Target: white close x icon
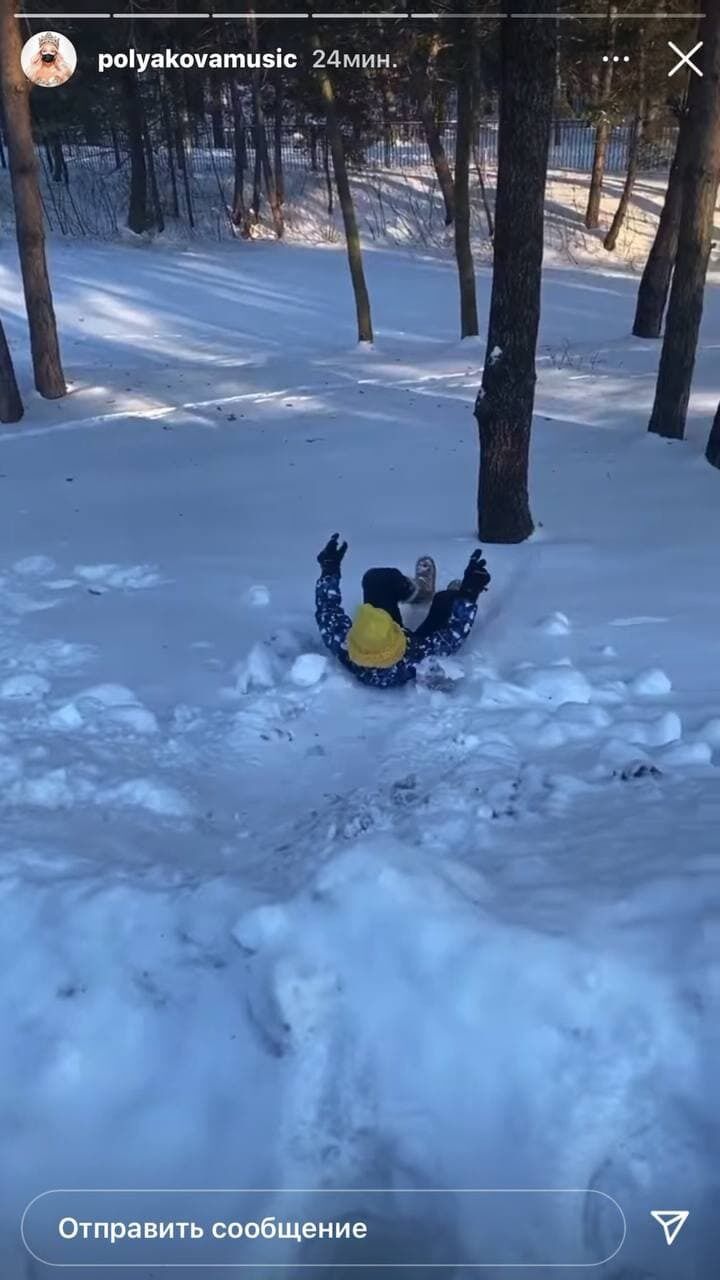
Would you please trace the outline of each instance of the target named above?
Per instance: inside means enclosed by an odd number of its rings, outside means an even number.
[[[703,41],[698,42],[688,53],[685,53],[675,45],[672,41],[668,41],[668,46],[679,56],[680,60],[668,73],[668,78],[672,77],[680,68],[686,65],[699,76],[702,77],[704,73],[691,60],[693,56],[703,47]]]

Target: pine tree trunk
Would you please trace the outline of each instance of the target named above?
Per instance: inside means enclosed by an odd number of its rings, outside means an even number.
[[[457,112],[454,196],[454,241],[460,293],[461,337],[477,336],[479,332],[477,309],[475,274],[471,243],[469,181],[473,126],[473,47],[476,36],[476,21],[472,18],[456,24]]]
[[[704,77],[693,76],[688,97],[688,119],[691,123],[683,182],[683,192],[676,260],[669,301],[653,409],[649,425],[650,431],[669,438],[683,439],[703,308],[705,282],[712,243],[716,197],[720,180],[720,4],[707,5],[707,14],[701,23],[699,37],[704,44],[697,58]]]
[[[224,149],[226,145],[221,87],[215,78],[210,79],[210,109],[213,144],[214,149]]]
[[[664,313],[677,251],[678,235],[683,192],[683,179],[686,150],[690,140],[688,119],[686,115],[681,122],[664,201],[655,236],[640,283],[632,332],[634,336],[645,338],[658,338],[661,333]]]
[[[61,141],[59,137],[55,136],[51,139],[50,147],[52,166],[52,180],[57,183],[65,182],[67,185],[68,177],[67,166],[64,155]]]
[[[705,455],[708,462],[716,468],[720,468],[720,403],[717,409],[708,440]]]
[[[639,113],[633,122],[631,138],[629,143],[626,175],[622,193],[610,227],[603,242],[604,248],[611,253],[615,249],[618,237],[626,218],[637,174],[639,150],[641,135],[641,118]]]
[[[146,158],[149,186],[154,214],[154,224],[159,232],[163,232],[165,227],[164,216],[156,172],[151,137],[146,123],[145,130],[145,142]]]
[[[171,181],[172,203],[172,215],[175,219],[179,218],[180,211],[176,169],[170,115],[167,97],[162,82],[158,81],[158,97],[160,105],[165,145],[167,154],[168,168]]]
[[[488,237],[491,242],[494,236],[494,220],[487,193],[478,146],[473,141],[473,157],[484,210],[488,229]]]
[[[432,97],[432,76],[440,47],[440,40],[437,35],[433,40],[426,64],[417,68],[413,77],[413,91],[416,101],[421,122],[445,207],[445,226],[452,225],[454,218],[454,188],[453,177],[436,119]]]
[[[46,263],[43,211],[39,187],[37,162],[29,106],[29,82],[22,71],[20,59],[22,40],[13,0],[0,0],[0,89],[3,100],[17,239],[29,327],[35,385],[41,396],[51,399],[65,395],[67,390],[62,368],[52,296]]]
[[[0,324],[0,422],[8,424],[17,422],[22,418],[24,410],[15,376],[12,358],[1,321]]]
[[[323,132],[322,146],[323,156],[323,168],[325,176],[327,196],[327,209],[328,217],[333,216],[334,208],[333,188],[329,160],[329,148],[327,128]]]
[[[590,230],[598,228],[600,223],[600,208],[608,145],[611,131],[611,126],[608,114],[613,77],[613,65],[612,57],[615,45],[615,26],[616,6],[612,3],[608,5],[607,24],[607,38],[608,60],[604,65],[602,81],[600,108],[602,114],[596,128],[595,147],[585,222],[586,228]]]
[[[278,204],[281,211],[285,198],[285,192],[282,145],[284,98],[282,72],[277,70],[274,80],[275,95],[274,110],[274,163],[275,185]]]
[[[364,273],[359,232],[347,170],[343,141],[337,117],[333,86],[326,69],[320,67],[316,73],[325,111],[327,136],[332,154],[335,178],[344,224],[348,258],[356,309],[359,341],[371,343],[373,339],[370,304]],[[321,47],[316,36],[313,41],[313,48]]]
[[[256,221],[259,214],[259,177],[261,173],[264,180],[275,233],[278,239],[282,238],[284,230],[282,207],[278,194],[278,190],[269,157],[265,119],[262,101],[260,75],[259,71],[252,71],[252,84],[255,148],[256,153],[254,203],[256,214]],[[246,18],[250,48],[253,53],[258,53],[259,47],[256,15],[251,10]]]
[[[645,87],[645,68],[646,52],[644,40],[644,30],[641,26],[638,32],[635,50],[638,61],[638,91],[637,106],[628,147],[627,166],[623,190],[610,227],[603,243],[606,250],[611,252],[615,249],[618,237],[626,218],[636,179],[646,106]]]
[[[452,225],[454,218],[454,188],[453,177],[450,166],[435,119],[432,103],[428,100],[419,104],[420,117],[429,151],[443,199],[445,211],[445,226]]]
[[[481,541],[515,543],[528,538],[533,530],[528,493],[528,460],[536,378],[535,358],[540,309],[545,187],[554,89],[554,18],[514,19],[501,24],[501,86],[493,277],[487,347],[482,383],[475,406],[480,442],[480,466],[478,490],[478,528]],[[544,0],[525,0],[525,13],[547,14]]]
[[[592,168],[588,200],[585,219],[585,225],[588,230],[597,229],[600,224],[600,209],[603,183],[610,132],[610,121],[604,118],[597,124]]]
[[[3,141],[6,132],[6,128],[4,116],[4,112],[2,102],[2,94],[0,91],[0,166],[3,170],[7,169],[7,161]]]
[[[137,234],[142,234],[150,227],[151,221],[148,209],[148,178],[144,140],[144,115],[135,73],[128,69],[121,73],[123,86],[130,161],[130,185],[127,222],[128,229]]]
[[[174,127],[175,145],[178,167],[182,178],[189,228],[194,229],[195,223],[191,190],[189,166],[185,140],[187,119],[182,105],[175,101],[175,122]]]
[[[239,89],[233,76],[230,81],[230,89],[233,118],[234,176],[233,204],[231,218],[234,226],[242,228],[242,234],[247,238],[250,232],[244,192],[245,174],[247,167],[247,152],[245,123]]]

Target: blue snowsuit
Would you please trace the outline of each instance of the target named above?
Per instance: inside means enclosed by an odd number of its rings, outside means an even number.
[[[449,656],[459,649],[469,634],[477,614],[477,602],[461,597],[455,592],[440,592],[436,597],[427,620],[415,633],[404,628],[407,644],[403,658],[392,667],[384,668],[358,666],[350,660],[346,647],[346,638],[353,623],[342,608],[340,573],[322,573],[316,584],[316,622],[325,645],[360,682],[374,688],[398,687],[415,679],[418,664],[430,656]],[[443,618],[442,624],[433,628],[433,613]]]

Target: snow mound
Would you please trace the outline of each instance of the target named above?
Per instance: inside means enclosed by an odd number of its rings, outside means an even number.
[[[56,565],[55,561],[50,557],[43,555],[35,555],[26,557],[17,561],[13,566],[14,572],[26,576],[41,576],[55,571]]]
[[[633,693],[640,696],[662,696],[670,692],[672,688],[672,682],[665,672],[658,668],[652,668],[638,674],[633,680],[630,687]]]
[[[645,721],[617,721],[614,727],[614,731],[617,736],[629,743],[658,747],[677,741],[682,738],[682,722],[676,712],[667,712],[659,717]]]
[[[586,676],[570,664],[563,663],[543,668],[534,668],[518,673],[518,683],[538,699],[551,702],[559,706],[565,703],[590,703],[593,692],[592,687]]]
[[[699,741],[692,743],[686,742],[671,746],[663,752],[661,758],[663,763],[671,765],[703,765],[712,763],[712,747],[706,742]]]
[[[7,700],[15,700],[40,701],[50,692],[51,686],[49,681],[43,677],[32,673],[22,673],[7,678],[0,683],[0,698]]]
[[[271,594],[268,588],[263,585],[252,585],[246,592],[244,597],[245,603],[252,607],[265,607],[269,605],[271,601]]]
[[[143,809],[159,817],[178,818],[189,816],[192,807],[176,789],[159,783],[149,778],[136,778],[102,790],[98,795],[98,802],[116,804],[122,807]]]
[[[293,663],[288,677],[292,683],[300,687],[309,687],[318,683],[326,673],[328,666],[328,659],[325,655],[313,653],[301,654]]]
[[[113,725],[125,728],[136,734],[154,734],[159,730],[156,716],[144,706],[133,691],[124,686],[112,683],[105,683],[85,689],[71,701],[60,706],[50,715],[51,728],[62,730],[73,730],[88,727],[98,729]]]
[[[76,565],[73,572],[85,582],[110,588],[137,590],[150,588],[160,584],[163,580],[154,566],[145,564],[128,566],[107,563],[91,565]]]
[[[571,629],[571,625],[568,618],[564,613],[557,611],[538,621],[536,625],[536,629],[547,635],[564,635],[569,633]]]
[[[238,921],[232,934],[249,959],[249,1021],[277,1060],[287,1060],[283,1098],[283,1134],[292,1157],[290,1171],[308,1185],[321,1174],[329,1185],[368,1185],[377,1161],[390,1151],[395,1169],[412,1169],[418,1186],[521,1186],[568,1185],[619,1192],[627,1215],[646,1211],[643,1173],[646,1143],[652,1142],[653,1176],[677,1177],[678,1089],[690,1097],[699,1056],[698,1023],[688,1019],[683,974],[665,947],[642,944],[649,934],[628,937],[627,920],[648,922],[676,909],[676,880],[621,895],[618,907],[569,935],[496,916],[484,874],[448,857],[440,860],[389,839],[365,841],[330,861],[304,893],[285,903],[253,909]],[[702,1162],[703,1126],[684,1115],[681,1165],[695,1185],[694,1158]],[[513,1237],[518,1222],[498,1216],[488,1245],[496,1257]],[[594,1238],[580,1202],[575,1219],[557,1230],[579,1233],[590,1256]],[[540,1205],[530,1225],[537,1257],[546,1257],[547,1223]],[[691,1067],[686,1081],[667,1065],[679,1060]],[[697,971],[696,977],[708,995],[716,978]],[[459,1207],[455,1226],[461,1238],[470,1225]],[[568,1241],[552,1237],[556,1257]],[[698,963],[711,943],[696,943]]]
[[[720,747],[720,717],[709,719],[698,732],[698,737],[714,747]]]

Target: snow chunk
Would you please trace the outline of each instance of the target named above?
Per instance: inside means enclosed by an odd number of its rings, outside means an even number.
[[[98,799],[104,802],[116,803],[128,808],[141,808],[162,817],[184,817],[190,813],[190,806],[180,793],[173,788],[162,785],[148,778],[136,778],[107,789],[98,794]]]
[[[26,557],[17,561],[13,566],[14,572],[28,576],[40,576],[44,574],[54,572],[56,568],[56,562],[51,558],[44,555],[36,555]]]
[[[545,634],[550,635],[564,635],[569,633],[571,629],[571,625],[567,616],[563,612],[555,611],[546,617],[538,621],[536,628]]]
[[[145,564],[130,566],[123,566],[105,563],[93,565],[76,565],[73,572],[84,581],[108,587],[135,590],[153,587],[161,583],[162,579],[154,566]]]
[[[78,729],[86,725],[100,722],[104,725],[113,724],[127,728],[139,735],[158,732],[158,724],[155,715],[142,705],[133,691],[123,686],[111,683],[106,683],[94,686],[78,694],[74,700],[56,709],[50,719],[51,727],[58,729]]]
[[[501,348],[496,345],[493,349],[490,355],[489,360],[491,365],[495,365],[501,358],[503,353]]]
[[[271,653],[265,645],[255,643],[245,659],[241,660],[235,667],[236,683],[234,692],[244,695],[253,690],[266,690],[274,687],[277,680],[276,667]]]
[[[651,668],[637,675],[630,685],[631,689],[636,695],[645,696],[661,696],[670,692],[672,688],[671,681],[665,672],[658,668]]]
[[[45,678],[32,673],[23,673],[5,679],[0,686],[0,698],[11,700],[21,699],[32,701],[41,701],[50,691],[51,685]]]
[[[139,705],[137,697],[128,687],[112,683],[103,683],[84,690],[78,695],[78,700],[85,699],[98,703],[107,707],[116,706]]]
[[[271,600],[271,595],[269,590],[265,585],[258,584],[250,587],[245,594],[244,599],[246,604],[252,607],[265,607],[269,605]]]
[[[63,730],[63,729],[72,730],[82,727],[84,720],[77,707],[74,703],[70,702],[56,709],[50,716],[49,723],[52,728]]]
[[[559,705],[566,703],[589,703],[592,695],[592,687],[584,674],[570,665],[565,663],[545,668],[534,668],[520,672],[518,682],[541,700],[546,700]]]
[[[105,719],[114,724],[126,727],[137,734],[155,734],[159,728],[157,720],[154,714],[146,708],[140,705],[129,705],[127,706],[116,706],[108,709]]]
[[[290,671],[290,681],[300,687],[309,687],[318,683],[325,673],[328,665],[328,658],[324,655],[313,653],[301,654],[294,662]]]
[[[465,671],[461,664],[451,658],[439,656],[432,656],[422,661],[417,668],[417,683],[419,687],[423,687],[433,690],[449,691],[465,677]]]

